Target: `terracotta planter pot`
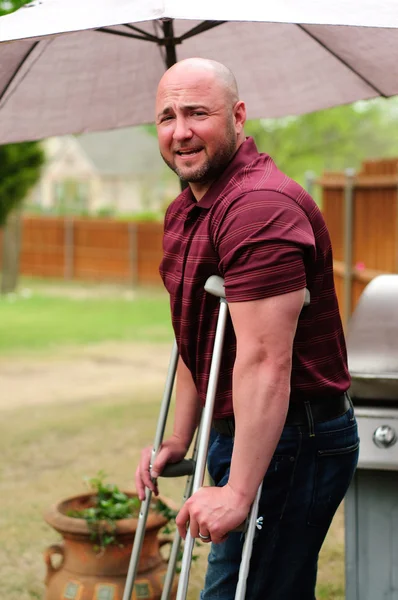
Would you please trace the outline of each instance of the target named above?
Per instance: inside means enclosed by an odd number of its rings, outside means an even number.
[[[52,506],[45,515],[45,521],[63,536],[62,543],[53,544],[45,550],[44,557],[47,567],[45,600],[122,600],[123,592],[138,520],[133,518],[118,521],[116,530],[117,544],[108,546],[103,552],[97,553],[94,548],[95,543],[90,538],[90,532],[85,520],[67,516],[68,511],[84,509],[92,505],[92,493],[70,498]],[[159,536],[159,530],[166,525],[167,519],[162,515],[151,511],[148,517],[138,571],[134,587],[133,600],[157,600],[161,598],[162,587],[167,565],[159,550],[162,545],[170,541]],[[177,582],[176,576],[172,596],[173,600],[176,594]]]

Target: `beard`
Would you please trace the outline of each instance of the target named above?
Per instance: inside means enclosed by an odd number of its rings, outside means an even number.
[[[172,162],[168,160],[162,155],[162,157],[167,166],[177,174],[181,181],[188,183],[197,183],[206,184],[215,180],[220,175],[231,160],[235,153],[237,144],[235,131],[232,117],[228,120],[225,134],[225,138],[219,144],[216,151],[212,157],[209,157],[205,148],[206,159],[203,164],[194,169],[187,166],[180,168],[176,166],[174,161]]]

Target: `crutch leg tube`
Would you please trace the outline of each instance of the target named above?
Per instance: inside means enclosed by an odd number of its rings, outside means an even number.
[[[258,522],[258,516],[259,504],[262,488],[262,482],[258,489],[255,500],[251,508],[250,517],[245,536],[238,578],[238,581],[235,596],[235,600],[244,600],[246,596],[246,587],[249,571],[255,532]]]

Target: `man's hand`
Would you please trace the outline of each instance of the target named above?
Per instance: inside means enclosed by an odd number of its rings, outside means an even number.
[[[202,540],[215,543],[221,543],[225,540],[229,532],[238,527],[245,521],[250,509],[250,502],[246,499],[239,495],[228,484],[223,487],[202,487],[192,496],[185,502],[176,519],[176,524],[180,534],[185,539],[188,525],[189,525],[191,536],[196,539],[201,532]],[[210,536],[208,540],[203,540],[205,536]]]
[[[165,441],[161,445],[154,464],[152,465],[152,469],[150,472],[150,463],[152,450],[151,446],[144,448],[141,453],[141,458],[135,474],[135,480],[138,497],[142,502],[145,498],[145,487],[147,487],[157,496],[159,492],[157,482],[157,478],[161,473],[167,463],[177,463],[185,457],[187,450],[186,446],[177,436],[173,436]]]

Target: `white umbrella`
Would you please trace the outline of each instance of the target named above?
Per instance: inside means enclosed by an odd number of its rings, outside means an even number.
[[[202,0],[198,3],[175,0],[41,0],[0,19],[0,143],[38,139],[54,135],[118,128],[152,121],[156,86],[166,66],[178,59],[194,56],[213,58],[231,67],[237,78],[241,96],[247,103],[249,118],[274,117],[303,113],[368,98],[398,94],[398,0],[335,0],[331,2],[316,0],[279,0],[273,3],[253,0],[237,3],[227,0]]]

